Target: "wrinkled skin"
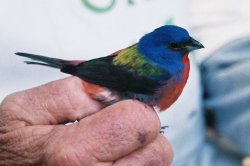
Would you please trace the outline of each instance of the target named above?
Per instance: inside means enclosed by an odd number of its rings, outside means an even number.
[[[159,133],[160,125],[158,117],[151,107],[134,100],[128,100],[116,103],[108,107],[104,108],[97,102],[89,98],[84,92],[81,79],[74,77],[64,79],[52,82],[42,86],[9,95],[2,102],[0,108],[0,166],[13,165],[26,165],[73,166],[108,166],[112,165],[119,166],[163,166],[170,165],[173,156],[171,148],[167,140]],[[71,125],[63,125],[67,122],[73,122],[76,120],[80,121]]]

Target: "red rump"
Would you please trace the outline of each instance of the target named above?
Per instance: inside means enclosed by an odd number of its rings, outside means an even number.
[[[68,62],[71,64],[76,65],[77,65],[85,61],[81,60],[72,60]]]

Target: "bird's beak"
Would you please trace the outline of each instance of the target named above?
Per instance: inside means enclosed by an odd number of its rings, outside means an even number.
[[[187,49],[189,52],[194,50],[204,48],[204,47],[200,42],[196,40],[191,37],[190,37],[189,41],[186,43],[185,44],[186,51]]]

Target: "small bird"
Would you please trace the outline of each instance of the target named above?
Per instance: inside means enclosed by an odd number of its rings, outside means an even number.
[[[143,36],[138,43],[124,49],[118,51],[108,56],[86,61],[76,60],[71,61],[47,57],[39,55],[18,52],[15,54],[32,59],[34,61],[24,61],[28,64],[42,65],[60,69],[61,72],[77,76],[83,80],[83,86],[87,94],[92,98],[106,105],[109,105],[122,100],[129,99],[135,99],[150,105],[156,108],[160,111],[166,110],[169,107],[177,100],[183,90],[189,76],[190,65],[188,55],[189,52],[197,49],[205,48],[201,43],[189,36],[189,33],[183,28],[173,25],[165,25]]]

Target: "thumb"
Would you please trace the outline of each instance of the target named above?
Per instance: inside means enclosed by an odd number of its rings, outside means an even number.
[[[101,107],[99,103],[91,99],[84,91],[82,80],[76,77],[70,77],[65,79],[55,81],[38,87],[23,91],[12,94],[6,97],[1,104],[0,110],[1,121],[2,125],[7,125],[12,123],[12,121],[20,121],[25,122],[25,125],[46,125],[57,124],[79,120],[88,115],[99,111]]]

